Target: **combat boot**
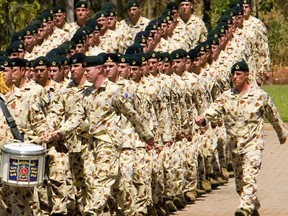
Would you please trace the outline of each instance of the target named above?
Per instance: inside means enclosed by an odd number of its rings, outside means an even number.
[[[229,173],[226,168],[222,167],[221,169],[221,173],[224,179],[229,180]]]
[[[221,186],[225,184],[225,183],[229,183],[227,182],[229,181],[222,178],[222,174],[220,172],[216,172],[214,176],[215,180],[219,182]]]
[[[213,190],[214,189],[216,188],[221,185],[220,184],[216,179],[215,179],[213,174],[209,174],[208,173],[207,178],[210,182]]]
[[[184,196],[186,201],[187,201],[188,204],[191,204],[195,202],[196,201],[196,197],[192,191],[188,191],[190,192],[186,192]]]
[[[165,202],[167,207],[170,213],[171,212],[172,213],[177,211],[177,208],[174,204],[172,200],[168,200]]]
[[[204,189],[197,188],[196,193],[197,193],[197,197],[199,197],[207,193]]]
[[[173,200],[174,205],[178,208],[176,209],[184,209],[185,208],[185,204],[183,203],[179,197],[174,197]]]
[[[211,192],[212,188],[210,181],[206,180],[202,180],[201,185],[201,189],[205,190],[207,193]]]
[[[242,209],[237,209],[235,213],[235,216],[249,216],[249,213],[246,211]]]

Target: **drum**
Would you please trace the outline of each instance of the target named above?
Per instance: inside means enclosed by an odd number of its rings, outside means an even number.
[[[23,187],[29,187],[36,186],[42,183],[44,177],[45,163],[45,152],[43,147],[41,146],[29,143],[10,143],[12,144],[7,144],[3,146],[1,150],[2,152],[2,159],[1,170],[0,174],[3,182],[9,185]]]

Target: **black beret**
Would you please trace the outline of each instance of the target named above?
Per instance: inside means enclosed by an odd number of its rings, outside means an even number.
[[[181,49],[178,49],[171,52],[171,58],[172,60],[177,59],[181,59],[187,57],[187,52],[185,50]]]
[[[84,42],[86,38],[87,32],[84,27],[81,27],[78,29],[77,30],[71,39],[71,41],[72,41],[76,44],[80,44],[84,43]]]
[[[134,42],[139,44],[143,43],[143,44],[147,42],[148,34],[150,34],[146,31],[141,31],[137,33],[135,37]]]
[[[22,30],[17,32],[16,32],[12,34],[11,38],[11,42],[9,43],[12,43],[16,41],[23,40],[24,38],[24,31]]]
[[[104,62],[102,57],[98,56],[89,56],[85,57],[85,58],[82,64],[84,68],[85,67],[90,67],[94,66],[103,65]]]
[[[34,34],[35,32],[36,34],[37,29],[36,25],[28,25],[30,26],[26,26],[23,30],[24,36],[29,36]]]
[[[88,8],[88,5],[86,1],[81,1],[77,2],[74,6],[75,10],[77,8]]]
[[[11,59],[6,56],[0,56],[0,66],[9,67],[13,67],[13,63],[12,63]]]
[[[53,19],[53,14],[52,13],[47,11],[48,12],[43,12],[41,15],[41,21],[44,23],[50,21],[54,20]]]
[[[230,13],[231,16],[234,16],[243,15],[243,7],[239,6],[234,6],[236,7],[231,8]]]
[[[163,52],[161,55],[164,62],[171,62],[171,56],[169,52]]]
[[[242,6],[242,1],[240,0],[236,0],[232,2],[229,4],[230,9],[231,8],[232,8],[236,6]]]
[[[137,53],[142,52],[142,46],[140,44],[136,43],[133,44],[126,49],[125,54],[133,54]]]
[[[101,17],[106,17],[106,15],[107,15],[105,11],[99,10],[101,11],[96,12],[94,16],[94,20],[95,18],[96,20],[100,18]]]
[[[69,60],[69,65],[80,63],[84,63],[83,62],[86,57],[84,54],[80,53],[76,53],[70,57]]]
[[[107,10],[112,11],[116,11],[117,9],[115,4],[111,2],[105,2],[102,7],[102,10],[105,11]]]
[[[147,60],[152,59],[156,59],[154,58],[158,59],[158,53],[155,51],[149,51],[145,54],[147,55]]]
[[[144,62],[148,60],[148,56],[147,53],[141,52],[137,54],[141,57],[141,61]]]
[[[3,56],[7,56],[7,55],[6,51],[0,50],[0,57]]]
[[[59,55],[59,60],[61,63],[61,65],[68,65],[69,60],[66,56],[62,55],[60,57]]]
[[[62,6],[56,6],[52,8],[53,12],[53,14],[58,13],[66,13],[66,11],[64,7]]]
[[[238,71],[249,72],[249,68],[247,64],[243,59],[242,61],[238,62],[233,65],[231,69],[231,73],[235,73],[233,72]]]
[[[132,7],[140,7],[140,2],[137,0],[128,0],[125,6],[125,8],[126,10],[131,8]]]
[[[112,10],[105,10],[104,15],[105,13],[105,16],[109,17],[113,17],[117,16],[117,15],[116,11]]]
[[[55,55],[55,56],[48,58],[48,67],[60,67],[61,65],[60,56]]]
[[[54,56],[61,55],[63,54],[62,50],[58,47],[59,48],[55,48],[49,51],[46,55],[47,58],[50,58]]]
[[[13,67],[26,67],[27,63],[28,62],[24,59],[18,58],[15,58],[11,59]]]
[[[241,4],[247,4],[251,5],[251,0],[239,0],[243,3]]]
[[[95,32],[95,30],[100,30],[101,26],[100,25],[95,18],[91,18],[87,20],[85,24],[85,26],[88,26],[93,28]]]
[[[134,54],[130,55],[129,60],[129,65],[132,66],[141,66],[142,64],[142,60],[141,55],[137,53],[138,54]]]
[[[48,66],[48,59],[46,57],[42,56],[39,57],[34,60],[33,66],[35,67],[38,66]]]
[[[107,54],[103,57],[104,63],[107,62],[113,62],[118,63],[119,61],[119,56],[115,53],[109,53]]]
[[[166,9],[169,10],[178,10],[178,4],[175,2],[170,2],[166,4]]]
[[[193,3],[193,0],[178,0],[179,5],[181,2],[189,2]]]
[[[195,48],[190,50],[189,50],[187,54],[187,57],[192,60],[193,60],[200,56],[200,52],[199,49]]]
[[[119,58],[119,63],[129,63],[129,56],[124,54],[125,55],[120,55]]]
[[[24,49],[25,51],[25,47],[23,41],[16,41],[11,44],[7,46],[9,47],[6,48],[6,53],[9,55],[15,52],[18,52],[20,48],[21,49]]]

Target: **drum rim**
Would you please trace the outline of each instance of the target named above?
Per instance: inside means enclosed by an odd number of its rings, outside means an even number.
[[[45,152],[44,148],[40,145],[38,145],[30,143],[7,143],[6,145],[2,146],[1,150],[3,150],[1,151],[7,154],[21,156],[33,156],[44,155],[45,153]],[[27,144],[34,145],[38,147],[42,147],[42,149],[41,150],[31,151],[26,151],[14,149],[11,149],[4,146],[8,145],[12,145],[14,144],[25,144],[23,145]]]

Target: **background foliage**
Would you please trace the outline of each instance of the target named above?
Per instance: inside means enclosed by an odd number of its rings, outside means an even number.
[[[272,66],[281,67],[288,66],[288,55],[285,54],[288,53],[288,21],[288,0],[252,0],[253,3],[254,15],[258,16],[267,26],[269,30],[269,42],[272,61]],[[16,31],[18,31],[28,24],[46,8],[51,7],[56,4],[60,4],[67,7],[68,21],[73,21],[73,8],[70,6],[73,5],[73,0],[4,0],[0,0],[0,39],[1,37],[0,48],[5,49],[12,34]],[[208,29],[214,28],[216,22],[223,11],[228,8],[228,6],[231,0],[194,0],[195,5],[194,13],[204,19]],[[165,8],[166,3],[170,0],[142,0],[142,11],[143,15],[149,18],[157,17]],[[85,0],[89,3],[91,10],[91,16],[100,9],[102,4],[108,0]],[[110,0],[116,4],[118,9],[120,19],[124,18],[126,15],[124,8],[126,0]]]

